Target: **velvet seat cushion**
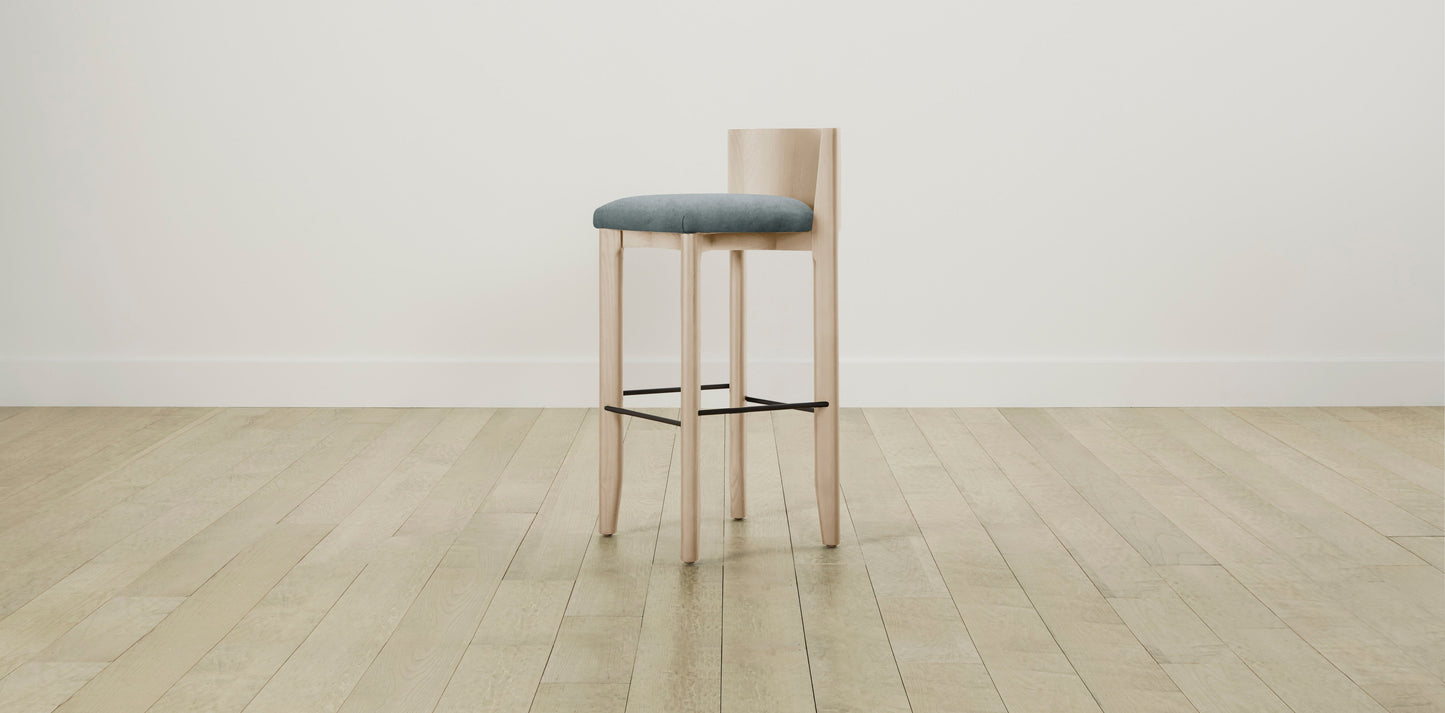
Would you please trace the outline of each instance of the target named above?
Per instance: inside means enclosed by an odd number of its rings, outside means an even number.
[[[806,232],[812,229],[813,211],[803,202],[785,196],[727,193],[709,194],[665,194],[628,197],[612,201],[596,209],[593,220],[594,228],[632,231],[678,233],[727,233]]]

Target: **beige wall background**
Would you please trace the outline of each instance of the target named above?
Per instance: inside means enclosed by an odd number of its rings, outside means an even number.
[[[595,399],[596,251],[591,209],[623,194],[725,190],[725,129],[758,126],[837,126],[842,129],[841,340],[845,404],[968,405],[1437,403],[1445,396],[1445,200],[1442,5],[1436,1],[888,3],[460,2],[46,2],[0,3],[0,404],[211,404],[590,405]],[[750,262],[752,381],[776,398],[807,397],[810,328],[806,255],[760,255]],[[630,387],[675,384],[678,344],[675,255],[628,253],[626,347]],[[704,269],[705,380],[725,377],[725,260],[709,254]]]

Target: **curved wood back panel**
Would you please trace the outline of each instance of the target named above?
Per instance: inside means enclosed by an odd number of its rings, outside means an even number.
[[[820,144],[819,129],[745,129],[729,131],[729,192],[789,196],[812,206],[814,202]]]
[[[835,235],[837,227],[837,130],[832,128],[815,129],[738,129],[729,131],[729,192],[788,196],[808,204],[815,213],[812,235]]]

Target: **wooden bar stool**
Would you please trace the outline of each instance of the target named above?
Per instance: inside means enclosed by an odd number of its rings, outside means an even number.
[[[728,415],[729,515],[738,520],[745,516],[744,447],[743,415],[750,412],[796,409],[815,413],[815,484],[823,544],[832,547],[839,542],[837,285],[836,274],[837,195],[836,129],[760,129],[729,131],[729,193],[639,196],[612,201],[594,211],[594,226],[600,230],[600,391],[599,532],[606,537],[616,531],[622,481],[622,415],[630,415],[681,427],[681,560],[690,564],[698,559],[699,505],[699,417]],[[744,318],[744,254],[745,250],[795,250],[812,251],[814,295],[814,402],[785,403],[749,396],[745,390]],[[681,387],[622,389],[622,252],[624,248],[661,248],[681,251],[682,350]],[[698,269],[702,251],[730,250],[730,381],[725,384],[700,384]],[[629,394],[681,393],[680,421],[624,408],[621,400]],[[701,390],[729,389],[729,408],[700,409]]]

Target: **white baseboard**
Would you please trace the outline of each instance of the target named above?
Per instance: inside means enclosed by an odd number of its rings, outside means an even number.
[[[844,360],[841,366],[843,406],[1108,406],[1441,405],[1445,400],[1445,361],[1042,361]],[[596,399],[596,364],[590,361],[493,362],[489,361],[38,360],[0,359],[0,405],[23,406],[594,406]],[[749,394],[785,400],[811,399],[811,366],[804,362],[764,362],[750,365]],[[675,362],[628,363],[626,384],[630,388],[677,385]],[[726,380],[726,365],[708,362],[703,368],[704,382]],[[669,397],[648,397],[636,404],[670,404]]]

